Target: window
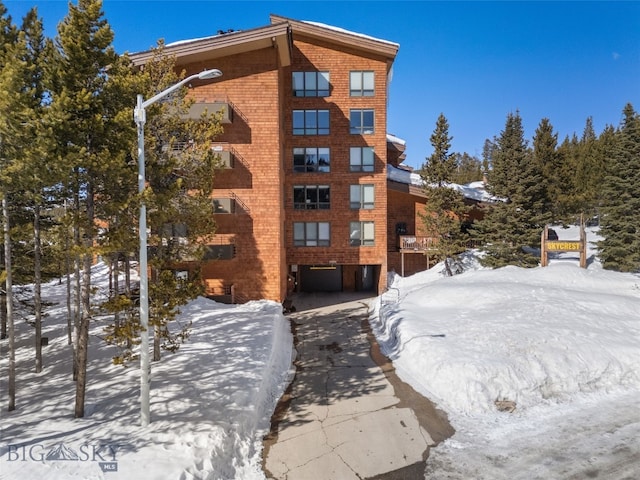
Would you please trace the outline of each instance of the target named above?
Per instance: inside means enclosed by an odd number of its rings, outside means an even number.
[[[293,135],[329,135],[329,110],[293,110]]]
[[[186,270],[174,270],[174,274],[176,279],[182,281],[188,281],[189,277],[189,272]]]
[[[187,232],[187,228],[186,224],[182,223],[167,223],[162,226],[160,233],[162,245],[166,247],[171,245],[175,246],[178,245],[188,245]]]
[[[293,148],[294,168],[295,172],[330,172],[330,148],[323,148],[309,147],[307,148]]]
[[[330,246],[330,222],[294,222],[294,246]]]
[[[350,147],[350,172],[374,172],[374,151],[373,147]]]
[[[204,260],[226,260],[231,259],[235,257],[235,244],[221,244],[219,245],[206,245],[204,251]]]
[[[214,214],[227,214],[234,213],[235,209],[235,201],[231,198],[215,198],[213,200]]]
[[[364,184],[362,185],[350,185],[350,208],[355,209],[374,209],[374,185],[368,184]]]
[[[326,97],[330,95],[329,86],[329,72],[293,72],[292,76],[293,94],[296,97]]]
[[[350,222],[350,246],[374,246],[374,222],[370,221],[365,221],[363,222]]]
[[[187,228],[186,224],[182,223],[167,223],[162,226],[161,232],[161,236],[167,238],[187,238]]]
[[[374,134],[374,109],[367,109],[365,110],[350,110],[350,134]]]
[[[350,96],[374,96],[374,71],[352,71],[350,74]]]
[[[330,187],[326,185],[308,185],[306,186],[294,186],[294,209],[330,209]]]

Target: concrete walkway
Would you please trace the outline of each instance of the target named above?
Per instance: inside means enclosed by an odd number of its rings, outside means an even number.
[[[267,478],[282,480],[300,480],[401,479],[424,478],[425,464],[429,448],[454,433],[444,417],[427,399],[418,394],[408,385],[398,379],[389,361],[381,355],[368,324],[369,302],[374,299],[351,294],[306,294],[294,298],[295,313],[289,314],[298,352],[295,377],[279,404],[273,419],[271,432],[265,439],[263,457],[264,468]]]

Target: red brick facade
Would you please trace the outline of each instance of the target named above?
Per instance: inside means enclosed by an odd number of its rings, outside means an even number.
[[[291,291],[321,289],[329,286],[329,290],[370,290],[377,294],[385,289],[389,243],[387,187],[387,110],[388,73],[398,48],[395,44],[278,17],[272,17],[272,25],[246,32],[237,32],[167,48],[189,74],[216,67],[224,73],[219,79],[194,85],[190,93],[198,103],[226,102],[233,117],[213,148],[233,153],[233,167],[219,172],[215,178],[213,199],[232,199],[235,207],[231,213],[216,213],[216,245],[234,245],[235,256],[230,259],[209,261],[201,271],[209,294],[234,293],[234,300],[267,299],[282,301]],[[293,96],[292,72],[330,72],[330,95],[317,97]],[[293,150],[297,146],[330,148],[330,172],[294,172]],[[329,110],[329,135],[293,135],[293,110]],[[294,222],[329,222],[330,242],[325,246],[294,246]],[[294,209],[294,186],[330,186],[330,205],[328,209]],[[351,172],[350,167],[350,147],[373,147],[375,163],[373,172]],[[350,71],[373,72],[375,83],[374,96],[350,96]],[[374,109],[374,132],[365,134],[350,134],[350,109]],[[373,185],[375,200],[373,209],[351,209],[350,202],[350,185]],[[374,222],[374,245],[351,246],[351,222]],[[149,56],[145,52],[132,56],[141,65]]]

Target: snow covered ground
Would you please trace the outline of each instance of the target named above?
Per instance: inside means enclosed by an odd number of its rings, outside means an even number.
[[[640,469],[640,276],[610,272],[601,269],[591,244],[588,269],[579,268],[576,254],[560,254],[547,268],[525,269],[510,267],[494,270],[480,268],[472,257],[468,259],[465,273],[448,279],[442,276],[440,267],[406,278],[395,277],[391,290],[381,298],[371,322],[384,353],[392,359],[399,376],[438,404],[447,414],[457,434],[430,452],[426,479],[497,479],[636,478]],[[578,229],[557,229],[561,240],[579,239]],[[498,406],[515,408],[512,413],[498,411]],[[598,239],[592,231],[588,233],[589,242]]]
[[[44,290],[47,302],[63,302],[51,310],[42,335],[49,336],[49,345],[43,349],[45,369],[41,374],[33,373],[32,327],[19,319],[16,327],[20,335],[17,362],[17,409],[9,414],[6,410],[6,340],[2,344],[3,354],[0,386],[3,391],[0,432],[0,479],[128,479],[264,479],[261,468],[262,436],[269,430],[271,413],[289,380],[293,351],[290,329],[278,303],[263,301],[234,306],[224,305],[200,297],[182,309],[181,319],[193,321],[192,335],[176,354],[165,353],[161,363],[152,363],[151,408],[152,422],[147,430],[140,427],[139,370],[137,363],[126,369],[109,364],[115,351],[100,339],[105,321],[95,320],[91,331],[86,408],[85,419],[73,419],[74,385],[71,379],[70,349],[67,344],[64,296],[65,286],[53,281]],[[100,264],[93,272],[98,284],[105,285],[106,269]]]
[[[546,268],[522,269],[511,267],[495,270],[483,269],[469,256],[464,274],[445,279],[440,267],[406,278],[395,277],[391,290],[373,303],[371,322],[384,352],[392,358],[399,375],[438,404],[448,414],[457,434],[430,452],[426,475],[430,479],[500,479],[635,478],[640,468],[640,276],[603,271],[591,249],[589,269],[579,269],[577,260],[563,254]],[[277,303],[262,301],[231,307],[200,298],[183,308],[182,319],[194,321],[192,335],[175,355],[166,354],[161,363],[152,365],[152,424],[146,429],[139,427],[139,371],[136,364],[127,369],[108,365],[114,351],[100,340],[104,320],[95,320],[92,331],[86,418],[72,419],[74,394],[63,304],[50,310],[45,323],[45,371],[37,376],[33,371],[31,328],[23,319],[16,322],[19,333],[17,411],[6,413],[6,340],[2,344],[1,374],[0,479],[44,479],[261,479],[261,438],[268,428],[271,414],[290,377],[293,351],[289,326]],[[54,282],[44,288],[48,302],[62,301],[65,286]],[[562,240],[578,239],[577,229],[556,229]],[[497,411],[496,400],[516,407],[512,413]],[[106,270],[98,265],[94,278],[104,282]]]

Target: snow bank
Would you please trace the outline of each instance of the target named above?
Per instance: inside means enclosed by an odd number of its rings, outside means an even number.
[[[400,370],[447,411],[470,414],[495,410],[495,400],[515,401],[518,408],[529,408],[547,400],[563,400],[577,393],[604,390],[620,386],[640,388],[640,323],[636,315],[640,308],[639,278],[596,269],[586,270],[568,263],[530,270],[513,267],[495,270],[477,270],[450,278],[439,278],[409,291],[398,305],[383,306],[377,318],[377,330],[381,335],[383,350]]]
[[[291,333],[280,304],[268,301],[251,302],[244,305],[223,305],[201,297],[182,308],[179,322],[192,321],[192,335],[176,354],[164,353],[161,363],[152,363],[151,403],[152,422],[147,429],[140,427],[139,401],[140,377],[137,363],[126,369],[109,364],[116,351],[100,340],[107,318],[95,318],[91,330],[85,419],[73,419],[74,387],[71,377],[71,352],[67,345],[64,306],[64,286],[53,282],[43,288],[46,302],[62,302],[51,309],[45,322],[44,335],[49,337],[49,344],[44,350],[45,371],[41,374],[32,373],[32,329],[24,322],[18,322],[17,385],[17,410],[8,413],[3,410],[0,428],[0,468],[2,478],[95,479],[184,479],[221,478],[265,479],[261,467],[262,436],[269,430],[271,413],[289,380],[293,350]],[[100,294],[106,287],[106,268],[98,266],[92,271]],[[56,452],[76,452],[76,461],[61,461]],[[0,388],[6,392],[6,375],[1,375]],[[6,357],[1,360],[0,367],[6,372]]]

